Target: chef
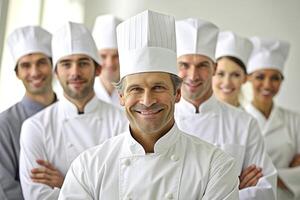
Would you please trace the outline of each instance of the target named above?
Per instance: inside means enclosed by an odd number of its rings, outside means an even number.
[[[219,147],[235,158],[238,170],[240,175],[239,194],[240,199],[276,199],[276,171],[271,161],[266,152],[261,133],[255,120],[245,112],[223,103],[217,100],[213,94],[212,85],[212,77],[215,72],[215,50],[219,29],[213,24],[203,20],[191,18],[176,22],[177,54],[177,63],[179,71],[179,76],[183,79],[182,88],[182,97],[179,103],[176,105],[175,116],[179,128],[184,131],[200,138]]]
[[[176,74],[176,55],[175,22],[173,17],[147,10],[125,21],[118,26],[117,33],[121,67],[121,80],[117,85],[120,95],[120,100],[126,111],[131,127],[124,133],[105,142],[101,145],[88,150],[82,154],[72,163],[58,199],[84,199],[88,200],[105,199],[115,200],[120,199],[144,200],[167,199],[238,199],[238,175],[232,158],[214,146],[190,135],[184,133],[177,128],[174,119],[174,104],[180,100],[180,79]]]
[[[212,83],[213,91],[215,95],[219,100],[241,109],[244,109],[240,101],[241,101],[243,97],[241,91],[242,86],[247,80],[247,75],[246,66],[251,53],[253,47],[252,44],[248,38],[245,38],[231,31],[224,31],[219,33],[215,56],[217,62],[215,75],[213,77]]]
[[[258,123],[263,135],[267,150],[278,172],[277,192],[278,199],[283,200],[296,199],[300,199],[300,166],[299,162],[300,158],[300,115],[292,111],[288,110],[276,105],[274,102],[274,98],[280,90],[280,87],[284,77],[283,69],[288,55],[290,46],[287,42],[279,40],[267,38],[254,37],[250,39],[255,47],[250,58],[248,65],[249,80],[252,86],[253,92],[253,99],[251,103],[246,106],[246,110],[257,119]]]
[[[101,72],[99,76],[95,80],[94,87],[96,95],[99,99],[112,104],[118,107],[121,107],[117,90],[115,88],[112,83],[115,82],[119,82],[120,78],[120,73],[119,58],[117,46],[116,29],[117,25],[122,21],[116,17],[112,15],[101,15],[96,18],[95,24],[93,30],[93,36],[97,46],[98,52],[100,56],[101,60]]]
[[[28,26],[18,28],[11,33],[8,38],[8,46],[11,52],[13,58],[14,64],[11,68],[11,71],[15,71],[17,78],[22,81],[25,88],[25,94],[22,100],[0,114],[0,195],[0,199],[4,200],[9,199],[23,199],[19,177],[19,161],[20,143],[19,145],[21,126],[24,120],[33,115],[52,103],[56,101],[56,96],[52,89],[51,81],[52,83],[51,44],[51,34],[42,28],[37,26]]]
[[[93,89],[94,79],[100,72],[99,60],[95,44],[89,31],[81,24],[69,22],[63,26],[53,35],[52,42],[53,64],[56,75],[63,89],[63,96],[61,100],[24,122],[21,133],[20,174],[21,182],[24,198],[29,200],[42,199],[57,199],[65,175],[72,161],[83,151],[88,148],[99,144],[109,138],[118,134],[123,131],[126,127],[127,122],[123,112],[111,105],[97,99]]]

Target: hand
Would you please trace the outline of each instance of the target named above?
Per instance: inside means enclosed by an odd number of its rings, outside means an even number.
[[[279,176],[277,179],[277,186],[282,189],[287,189],[286,185],[284,183],[280,178]]]
[[[55,168],[52,164],[47,161],[43,160],[36,160],[36,162],[42,167],[32,169],[31,172],[31,178],[33,182],[45,184],[53,188],[56,187],[61,188],[62,184],[63,184],[64,178],[60,171]]]
[[[261,168],[255,166],[255,165],[251,165],[242,171],[240,177],[239,175],[240,182],[239,189],[242,189],[248,187],[255,186],[260,178],[263,176]]]
[[[300,154],[296,154],[290,164],[289,167],[292,167],[290,168],[300,166]]]

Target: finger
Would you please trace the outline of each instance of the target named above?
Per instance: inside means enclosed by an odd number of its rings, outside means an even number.
[[[48,174],[44,173],[34,173],[36,174],[31,174],[30,177],[32,179],[40,179],[51,180],[52,178],[52,176]]]
[[[55,187],[52,182],[46,179],[32,179],[33,182],[47,185],[50,187],[53,187],[51,188]]]
[[[259,173],[261,173],[261,168],[256,168],[252,170],[246,174],[245,175],[242,179],[240,176],[240,188],[242,188],[246,187],[248,182],[257,176],[259,176]]]
[[[35,168],[31,170],[31,174],[47,174],[51,176],[59,176],[60,174],[60,172],[56,170],[49,169],[47,168],[42,167],[40,168]]]
[[[251,178],[245,185],[245,187],[247,187],[256,186],[256,185],[259,180],[263,175],[262,173],[258,173],[256,176]]]
[[[254,165],[250,165],[250,166],[243,170],[240,176],[240,179],[244,179],[246,175],[250,173],[251,171],[256,169],[256,166]]]
[[[39,159],[35,161],[40,165],[49,169],[55,170],[55,167],[49,162],[45,160],[44,160]]]

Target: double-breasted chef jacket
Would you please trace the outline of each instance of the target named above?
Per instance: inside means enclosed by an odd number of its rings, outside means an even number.
[[[59,194],[60,188],[52,188],[46,185],[32,182],[30,178],[31,169],[39,167],[35,160],[40,159],[47,160],[52,164],[65,176],[71,163],[80,153],[89,148],[100,144],[110,137],[115,136],[124,131],[128,125],[127,119],[122,111],[109,104],[98,99],[95,95],[87,104],[84,109],[84,114],[79,114],[75,105],[63,97],[60,101],[48,107],[41,112],[25,121],[22,127],[20,143],[21,147],[20,158],[20,177],[24,198],[32,200],[37,199],[57,199]]]
[[[260,178],[256,186],[245,188],[239,191],[239,199],[275,199],[276,194],[277,176],[276,170],[267,154],[261,133],[255,119],[242,110],[221,102],[220,103],[213,94],[207,101],[200,105],[198,114],[194,106],[183,98],[176,105],[175,114],[175,118],[179,128],[184,131],[217,146],[235,158],[239,174],[246,168],[253,164],[262,168],[263,177]]]

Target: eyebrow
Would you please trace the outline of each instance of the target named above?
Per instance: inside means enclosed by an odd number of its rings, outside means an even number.
[[[76,61],[93,61],[89,58],[85,57],[84,58],[80,58]],[[74,60],[68,59],[64,59],[60,61],[58,62],[60,63],[71,62]]]

